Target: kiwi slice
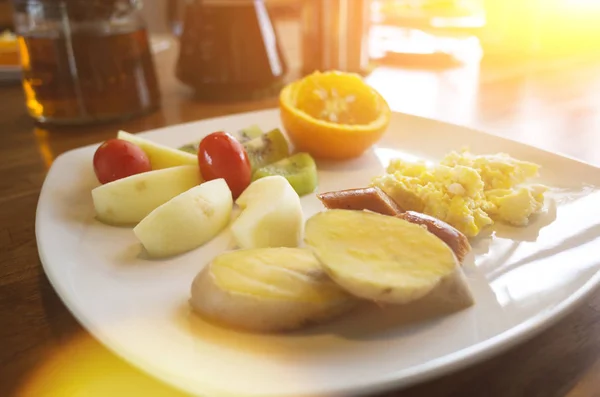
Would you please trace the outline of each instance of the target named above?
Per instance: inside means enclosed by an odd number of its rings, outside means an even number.
[[[244,143],[256,138],[261,137],[265,133],[256,125],[252,125],[237,132],[234,136],[240,143]]]
[[[196,155],[198,151],[199,142],[192,142],[194,143],[189,143],[182,146],[178,148],[179,150],[192,154]]]
[[[251,126],[243,129],[233,134],[234,138],[236,138],[242,144],[256,138],[261,137],[264,133],[256,124]],[[200,141],[194,141],[196,142],[189,143],[179,147],[179,151],[180,150],[193,154],[197,154],[198,148]]]
[[[267,176],[280,175],[286,178],[299,196],[311,193],[316,189],[318,181],[317,172],[317,168],[314,159],[307,153],[298,153],[261,168],[256,171],[253,175],[253,181]]]
[[[253,172],[261,168],[287,157],[289,154],[289,148],[288,143],[282,132],[278,129],[273,129],[267,133],[243,143],[249,158]]]

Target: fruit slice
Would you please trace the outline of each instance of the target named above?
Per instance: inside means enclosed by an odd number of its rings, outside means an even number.
[[[287,157],[289,154],[289,145],[283,133],[278,129],[274,129],[259,137],[248,141],[243,144],[249,157],[253,172],[265,166]]]
[[[156,208],[178,195],[202,183],[198,166],[180,166],[160,170],[152,171],[134,175],[105,184],[92,190],[92,197],[98,220],[110,224],[121,225],[134,224],[140,221]]]
[[[253,182],[235,202],[243,209],[239,216],[233,223],[231,228],[234,239],[240,248],[287,247],[297,247],[300,242],[304,223],[303,214],[299,197],[287,180],[281,176],[269,176]]]
[[[175,197],[157,208],[141,221],[133,230],[135,234],[151,257],[163,257],[180,254],[201,246],[212,239],[226,227],[229,222],[233,203],[231,192],[223,179],[216,179],[197,186]]]
[[[253,175],[253,180],[257,180],[269,176],[279,175],[285,177],[299,196],[301,196],[312,192],[316,189],[318,181],[316,164],[311,156],[307,153],[298,153],[290,157],[283,159],[259,169]]]
[[[128,133],[124,131],[119,131],[117,137],[135,144],[142,148],[150,160],[153,171],[154,170],[178,166],[185,165],[198,165],[198,161],[196,156],[170,147],[159,144],[153,142]]]
[[[257,125],[252,125],[239,131],[233,135],[240,143],[244,143],[253,139],[260,137],[265,134]]]
[[[264,133],[256,124],[241,130],[236,133],[232,134],[240,143],[244,143],[252,139],[262,136]],[[181,150],[191,154],[196,155],[197,154],[200,141],[196,141],[184,145],[178,148]]]
[[[355,300],[329,279],[314,256],[307,250],[296,248],[263,248],[229,252],[219,255],[197,275],[192,284],[190,304],[196,312],[210,319],[228,326],[258,332],[269,332],[289,330],[300,328],[310,322],[322,321],[345,312],[353,307]]]
[[[194,155],[196,155],[198,150],[199,145],[199,141],[191,143],[189,143],[182,146],[178,148],[178,150]]]
[[[394,217],[363,211],[339,210],[329,210],[316,215],[307,220],[305,241],[315,255],[321,262],[332,279],[353,295],[374,301],[396,304],[407,303],[428,296],[433,304],[449,303],[458,307],[465,307],[471,305],[473,301],[464,276],[453,252],[444,242],[419,225]]]
[[[308,152],[315,157],[335,159],[346,159],[359,156],[381,137],[389,125],[391,114],[388,104],[377,91],[365,83],[359,75],[339,72],[315,73],[288,85],[281,91],[279,101],[282,123],[296,150]]]

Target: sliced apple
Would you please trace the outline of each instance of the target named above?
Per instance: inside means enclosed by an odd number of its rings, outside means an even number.
[[[422,226],[397,218],[365,211],[339,210],[329,210],[316,215],[307,220],[305,241],[322,264],[333,280],[353,295],[366,299],[383,303],[402,304],[428,297],[430,305],[441,305],[458,309],[472,305],[473,299],[460,266],[451,248],[441,240]]]
[[[93,203],[97,215],[97,219],[105,223],[117,225],[125,225],[138,223],[152,211],[159,206],[165,203],[174,197],[200,184],[201,179],[198,167],[188,165],[147,172],[114,181],[100,186],[92,190]]]
[[[236,202],[242,210],[239,216],[232,224],[232,230],[233,236],[238,246],[243,249],[270,247],[296,247],[300,244],[304,221],[300,200],[298,195],[288,181],[283,176],[269,176],[253,182],[239,197]]]
[[[216,179],[197,186],[179,195],[155,209],[133,229],[133,231],[151,257],[163,257],[180,254],[198,247],[212,239],[226,227],[229,222],[233,204],[232,195],[224,179]]]
[[[351,309],[356,301],[333,282],[323,271],[319,263],[308,250],[297,248],[263,248],[228,252],[218,256],[197,275],[192,284],[190,303],[194,310],[205,317],[228,326],[258,332],[284,331],[302,327],[310,322],[323,321]]]
[[[149,159],[153,170],[161,169],[184,165],[198,165],[197,156],[177,149],[162,145],[123,131],[119,131],[117,137],[119,139],[125,140],[135,144],[141,148],[145,152]]]

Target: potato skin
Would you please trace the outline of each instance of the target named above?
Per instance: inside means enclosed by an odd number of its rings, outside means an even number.
[[[425,226],[429,232],[435,235],[447,244],[454,252],[460,264],[462,264],[466,255],[471,251],[471,246],[466,236],[454,227],[434,217],[422,213],[411,211],[407,211],[407,212],[397,215],[398,218],[403,219],[409,222]]]
[[[471,291],[467,286],[467,282],[466,277],[461,267],[457,267],[451,275],[443,279],[431,292],[420,299],[420,302],[437,309],[441,309],[453,311],[464,309],[474,305],[474,298]]]
[[[380,189],[376,187],[368,187],[323,193],[317,195],[326,208],[331,209],[362,210],[367,210],[385,215],[394,216],[401,214],[402,210],[391,198]]]

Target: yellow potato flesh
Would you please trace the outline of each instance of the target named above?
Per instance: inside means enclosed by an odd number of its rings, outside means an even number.
[[[300,328],[309,324],[324,321],[348,311],[355,306],[356,300],[333,282],[324,272],[312,253],[306,249],[281,247],[250,249],[223,253],[217,257],[197,275],[192,284],[190,303],[192,307],[198,314],[219,324],[235,328],[258,332],[287,331]]]
[[[457,260],[450,248],[441,240],[421,226],[393,217],[368,212],[341,210],[330,210],[313,216],[307,223],[305,241],[325,267],[332,278],[339,284],[354,295],[371,300],[393,303],[406,303],[420,298],[428,294],[445,278],[453,277],[459,272]]]
[[[219,256],[211,263],[211,271],[216,284],[223,290],[260,297],[309,302],[325,302],[329,300],[345,299],[346,295],[338,286],[333,283],[323,271],[320,264],[310,251],[304,249],[284,248],[273,248],[271,249],[257,249],[234,251]]]

